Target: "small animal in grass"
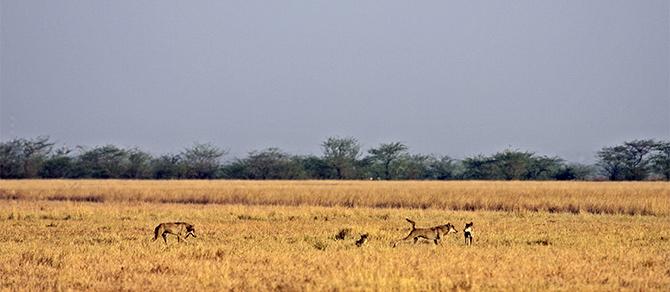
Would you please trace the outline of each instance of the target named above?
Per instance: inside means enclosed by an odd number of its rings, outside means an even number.
[[[362,247],[368,240],[368,234],[366,233],[360,235],[360,239],[358,239],[355,243],[357,247]]]
[[[465,244],[469,246],[470,245],[472,245],[473,239],[473,222],[469,222],[471,223],[466,223],[463,232],[464,232]]]
[[[159,235],[163,238],[166,245],[167,245],[167,235],[170,234],[177,236],[178,242],[182,240],[181,236],[184,236],[184,240],[190,236],[196,238],[194,225],[189,223],[183,222],[170,222],[166,223],[161,223],[155,227],[154,231],[154,235],[153,242],[157,239]]]
[[[412,238],[415,244],[416,244],[420,237],[421,238],[431,240],[435,243],[435,245],[439,244],[443,236],[445,236],[451,233],[458,233],[453,224],[449,223],[432,227],[424,228],[416,228],[416,223],[408,218],[405,219],[412,225],[412,229],[408,235],[404,238],[399,240],[393,244],[393,247],[396,247],[398,243]]]

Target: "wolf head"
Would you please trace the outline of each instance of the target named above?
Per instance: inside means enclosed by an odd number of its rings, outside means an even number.
[[[455,228],[451,223],[447,223],[446,225],[443,225],[443,228],[447,230],[446,233],[447,234],[456,233],[458,232]]]

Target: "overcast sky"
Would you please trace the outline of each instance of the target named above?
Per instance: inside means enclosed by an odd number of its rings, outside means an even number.
[[[635,138],[670,139],[670,9],[668,0],[622,1],[613,0],[523,1],[312,1],[50,1],[0,0],[0,140],[48,135],[60,144],[96,146],[109,143],[127,147],[136,146],[154,153],[177,152],[195,142],[212,142],[241,157],[249,151],[275,146],[294,154],[321,154],[320,143],[330,136],[354,136],[368,149],[382,142],[400,141],[407,144],[412,152],[446,154],[459,158],[476,154],[489,154],[509,147],[563,157],[571,161],[588,162],[599,148]]]

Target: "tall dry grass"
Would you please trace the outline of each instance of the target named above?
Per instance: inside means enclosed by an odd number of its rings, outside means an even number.
[[[249,205],[326,206],[431,209],[476,211],[543,211],[555,213],[575,213],[650,215],[670,215],[670,182],[595,182],[459,181],[448,182],[440,181],[230,181],[226,180],[158,181],[108,180],[0,180],[0,200],[32,200],[114,202],[186,203],[205,204],[242,204]]]

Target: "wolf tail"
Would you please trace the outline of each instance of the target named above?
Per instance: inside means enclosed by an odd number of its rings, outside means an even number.
[[[408,218],[405,219],[412,225],[412,229],[415,229],[415,222],[411,220]]]
[[[158,238],[160,231],[162,227],[162,224],[157,225],[154,231],[154,236],[153,241],[154,241]]]

